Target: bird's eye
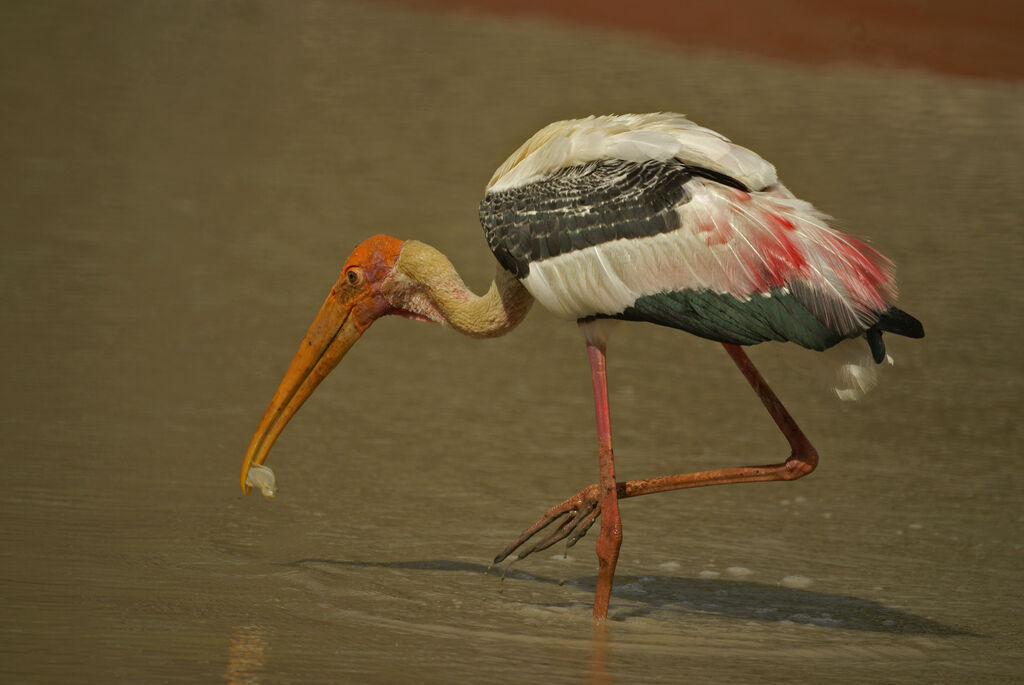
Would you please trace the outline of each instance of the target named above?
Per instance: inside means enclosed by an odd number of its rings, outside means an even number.
[[[349,284],[355,286],[360,284],[363,279],[361,271],[357,269],[349,269],[346,273],[346,279]]]

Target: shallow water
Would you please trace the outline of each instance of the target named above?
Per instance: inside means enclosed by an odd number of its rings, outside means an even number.
[[[108,3],[78,7],[25,3],[0,9],[0,213],[6,244],[0,256],[3,454],[0,674],[8,682],[454,682],[824,682],[1009,682],[1020,678],[1023,534],[1020,407],[1021,208],[1022,89],[908,73],[792,66],[682,52],[656,43],[525,23],[419,14],[359,4],[201,3]],[[592,539],[516,563],[502,580],[489,559],[544,509],[597,478],[589,382],[579,333],[538,309],[508,338],[479,343],[435,327],[388,319],[375,325],[285,431],[269,460],[281,489],[275,501],[240,494],[236,478],[246,444],[308,324],[353,245],[375,231],[427,240],[449,255],[471,285],[481,291],[494,271],[474,214],[484,181],[520,141],[549,120],[586,113],[678,109],[775,161],[788,185],[898,262],[903,306],[925,322],[926,340],[892,342],[897,364],[865,402],[834,402],[801,367],[806,356],[759,348],[751,354],[823,455],[819,471],[798,483],[693,490],[623,503],[624,542],[609,621],[600,633],[589,618],[596,567]],[[608,352],[619,477],[629,478],[782,458],[786,445],[719,347],[653,326],[621,326]]]

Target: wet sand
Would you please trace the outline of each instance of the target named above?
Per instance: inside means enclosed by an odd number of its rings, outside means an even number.
[[[107,1],[88,4],[6,3],[0,11],[0,287],[4,488],[0,495],[0,678],[6,682],[553,682],[1013,682],[1022,671],[1022,529],[1020,320],[1024,245],[1020,232],[1024,93],[1018,84],[857,65],[814,65],[687,49],[645,37],[522,19],[435,13],[364,3],[185,2],[162,5]],[[493,170],[524,138],[549,120],[595,112],[680,110],[772,159],[789,186],[897,261],[903,306],[925,322],[927,339],[892,343],[896,365],[865,403],[834,402],[803,369],[807,353],[762,347],[751,354],[822,454],[820,470],[796,483],[701,489],[623,503],[625,541],[607,629],[596,636],[589,616],[596,568],[592,540],[515,564],[502,582],[488,560],[546,507],[594,480],[597,471],[587,363],[577,330],[538,309],[506,338],[482,342],[402,320],[379,321],[291,423],[270,457],[281,491],[273,502],[240,494],[236,479],[246,445],[290,358],[352,246],[377,231],[426,240],[448,254],[473,289],[484,290],[495,268],[475,218],[482,187]],[[623,325],[609,349],[617,464],[623,479],[780,458],[786,445],[719,347],[673,331]]]

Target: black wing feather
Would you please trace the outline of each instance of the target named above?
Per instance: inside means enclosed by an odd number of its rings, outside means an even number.
[[[530,263],[613,240],[644,237],[674,230],[682,223],[675,208],[691,199],[685,184],[697,176],[745,190],[743,184],[721,173],[685,164],[678,160],[634,162],[611,159],[563,168],[546,179],[509,189],[487,193],[480,205],[479,215],[489,247],[503,267],[521,278],[528,274]]]

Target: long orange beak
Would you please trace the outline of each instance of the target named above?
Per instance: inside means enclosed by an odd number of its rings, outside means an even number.
[[[247,483],[247,476],[252,465],[263,463],[277,438],[288,422],[320,383],[340,361],[378,315],[365,290],[348,291],[340,281],[328,296],[304,338],[259,425],[250,443],[242,466],[240,480],[243,492],[247,494],[252,488]]]

